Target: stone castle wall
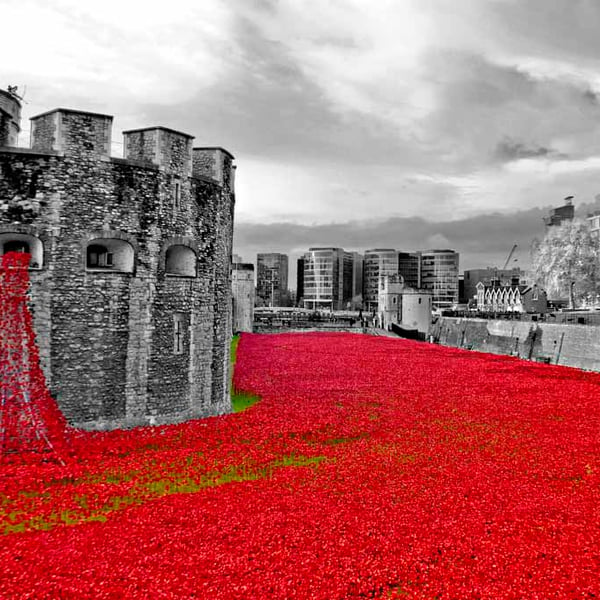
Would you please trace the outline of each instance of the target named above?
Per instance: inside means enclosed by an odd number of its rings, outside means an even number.
[[[193,156],[205,156],[205,161],[218,160],[217,152],[210,149],[192,151],[192,136],[161,127],[125,133],[125,159],[109,157],[112,117],[60,109],[32,119],[32,150],[0,149],[0,247],[20,232],[42,242],[44,263],[30,271],[32,307],[43,369],[55,398],[71,423],[90,428],[169,422],[230,411],[228,380],[231,293],[230,262],[233,223],[234,191],[231,185],[232,156],[220,152],[222,180],[212,179],[192,168]],[[133,257],[127,269],[91,268],[87,263],[88,245],[100,243],[115,248],[114,256]],[[182,250],[193,272],[173,272],[175,250]]]

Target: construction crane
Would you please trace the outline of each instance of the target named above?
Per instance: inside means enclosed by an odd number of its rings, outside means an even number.
[[[507,258],[502,270],[506,270],[509,263],[514,254],[515,251],[518,246],[517,242],[516,244],[515,242]]]

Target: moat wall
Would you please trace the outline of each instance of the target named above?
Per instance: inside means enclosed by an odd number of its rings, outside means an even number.
[[[600,327],[587,325],[542,323],[525,321],[493,320],[442,317],[433,325],[432,334],[434,341],[444,345],[498,354],[511,355],[526,359],[579,368],[592,371],[600,371]]]

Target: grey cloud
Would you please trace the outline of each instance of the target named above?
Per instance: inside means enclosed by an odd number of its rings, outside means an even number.
[[[407,163],[415,162],[414,149],[409,151],[410,144],[401,140],[381,117],[344,111],[330,101],[320,87],[303,73],[283,44],[266,38],[248,18],[238,14],[235,35],[227,52],[227,66],[220,81],[208,89],[204,88],[196,96],[175,108],[149,104],[142,108],[146,119],[157,123],[167,118],[173,127],[196,134],[201,143],[225,146],[235,154],[239,153],[281,161],[292,160],[297,163],[322,161],[352,163],[391,164],[405,159]]]
[[[569,59],[587,59],[596,63],[600,54],[600,39],[598,32],[600,25],[600,4],[595,0],[526,0],[528,1],[490,2],[487,7],[488,18],[492,19],[510,41],[515,50],[525,51],[530,55],[535,52],[539,55],[547,57],[553,56]]]
[[[564,154],[559,153],[554,149],[541,146],[531,145],[507,138],[503,140],[497,145],[495,154],[501,162],[510,161],[526,158],[555,157],[566,158],[568,157]]]
[[[589,101],[589,90],[571,81],[543,80],[534,78],[515,67],[496,64],[481,56],[462,52],[434,51],[426,59],[426,72],[436,87],[437,108],[422,124],[423,131],[432,139],[438,139],[440,151],[459,171],[510,159],[511,155],[539,156],[551,153],[557,140],[576,140],[579,148],[578,158],[597,153],[597,140],[600,133],[600,105]],[[561,151],[557,148],[557,158]]]

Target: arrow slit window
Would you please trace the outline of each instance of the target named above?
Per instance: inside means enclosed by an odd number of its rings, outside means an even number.
[[[183,354],[184,350],[184,315],[180,313],[175,313],[173,316],[173,354],[178,355]]]

